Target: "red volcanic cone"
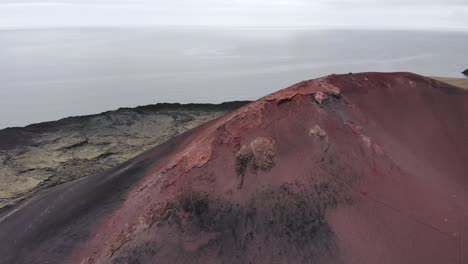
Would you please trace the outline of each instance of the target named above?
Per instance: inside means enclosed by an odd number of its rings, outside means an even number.
[[[0,220],[0,263],[468,263],[468,92],[434,80],[408,73],[366,73],[350,75],[336,75],[300,83],[261,99],[153,149],[108,172],[59,186],[37,197]]]

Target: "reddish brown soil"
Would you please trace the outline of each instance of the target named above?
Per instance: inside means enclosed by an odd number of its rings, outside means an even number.
[[[365,73],[333,76],[303,82],[265,97],[151,150],[108,172],[59,186],[36,198],[0,220],[0,263],[468,263],[468,91],[410,73]]]

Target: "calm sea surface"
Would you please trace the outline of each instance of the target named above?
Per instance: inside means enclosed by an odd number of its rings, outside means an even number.
[[[25,125],[75,115],[91,114],[123,107],[130,107],[161,102],[210,102],[215,103],[234,100],[254,99],[302,80],[330,74],[366,71],[406,71],[435,76],[463,77],[458,73],[468,67],[468,33],[458,32],[429,32],[281,29],[213,29],[150,28],[144,29],[71,29],[37,30],[0,30],[0,128]]]

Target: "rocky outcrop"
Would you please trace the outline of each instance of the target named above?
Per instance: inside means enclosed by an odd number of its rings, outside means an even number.
[[[465,74],[464,75],[468,76],[468,69],[467,69],[461,73]]]
[[[466,239],[468,219],[468,163],[466,114],[468,110],[468,91],[411,73],[366,73],[362,74],[336,75],[303,82],[260,99],[199,127],[189,131],[103,173],[57,186],[37,196],[0,219],[0,263],[319,263],[466,263],[468,254]],[[84,144],[79,139],[74,144]]]
[[[0,213],[8,211],[19,203],[48,188],[86,176],[98,173],[117,165],[173,137],[222,115],[247,103],[248,102],[233,102],[218,105],[200,104],[181,105],[177,104],[162,104],[130,108],[125,108],[96,115],[67,118],[59,121],[37,124],[22,128],[0,129]]]

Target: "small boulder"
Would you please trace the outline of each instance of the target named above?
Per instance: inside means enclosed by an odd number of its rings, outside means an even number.
[[[468,69],[467,69],[462,72],[465,76],[468,76]]]

